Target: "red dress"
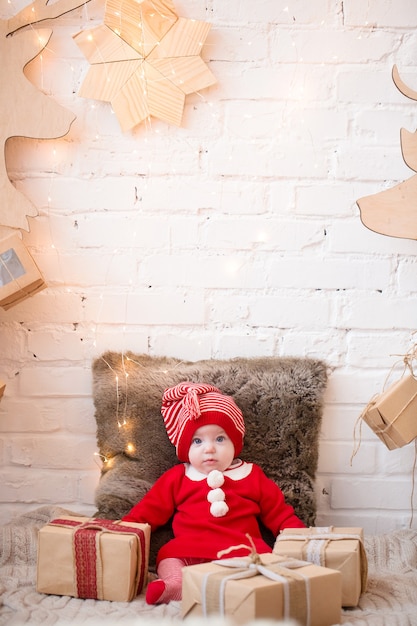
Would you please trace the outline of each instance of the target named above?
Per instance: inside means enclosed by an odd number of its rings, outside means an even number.
[[[276,536],[282,528],[302,528],[306,525],[297,517],[292,506],[286,503],[282,492],[274,481],[268,478],[258,465],[245,462],[241,462],[222,473],[224,477],[223,491],[228,509],[227,513],[219,517],[212,516],[207,496],[211,489],[207,482],[207,475],[199,473],[188,464],[178,464],[163,474],[139,503],[138,502],[122,520],[150,524],[152,531],[168,522],[171,518],[174,537],[159,550],[156,562],[169,557],[183,558],[190,557],[205,560],[212,560],[218,558],[217,553],[232,546],[241,544],[250,545],[246,533],[252,538],[258,553],[271,552],[271,548],[262,538],[258,519]],[[226,557],[247,556],[249,551],[242,548],[229,553]]]

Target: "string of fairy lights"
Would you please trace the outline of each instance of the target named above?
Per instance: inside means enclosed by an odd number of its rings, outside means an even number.
[[[71,293],[72,289],[65,278],[65,268],[62,262],[61,246],[57,243],[54,231],[53,208],[55,204],[54,192],[58,173],[58,165],[61,160],[60,155],[66,140],[53,142],[51,150],[52,159],[44,209],[39,210],[40,216],[45,215],[49,230],[50,247],[56,256],[60,276],[66,292]],[[306,94],[305,79],[297,70],[299,64],[303,62],[303,58],[297,50],[297,44],[292,35],[292,27],[287,27],[292,46],[295,50],[292,80],[288,86],[288,100],[285,104],[282,126],[291,127],[290,113],[300,107],[305,102]],[[157,148],[151,140],[164,132],[160,125],[154,125],[149,115],[139,127],[132,132],[134,142],[138,139],[145,144],[149,157],[146,162],[146,170],[141,177],[142,192],[148,191],[153,180],[154,164],[158,159]],[[58,56],[53,39],[47,43],[43,52],[38,57],[37,76],[41,90],[44,86],[44,75],[48,71],[46,55]],[[104,292],[99,295],[98,309],[93,327],[92,347],[96,348],[98,330],[104,305]],[[197,91],[196,96],[210,111],[210,117],[215,118],[220,115],[215,109],[215,101],[205,97],[203,93]],[[130,234],[131,242],[124,242],[126,248],[136,249],[136,233],[140,225],[141,215],[137,214]],[[98,112],[112,110],[107,103],[89,102],[86,106],[95,113],[96,123],[99,130]],[[95,18],[90,14],[89,2],[84,2],[81,31],[86,27],[90,27]],[[170,134],[170,141],[179,141],[182,145],[187,143],[191,150],[195,150],[186,134],[177,129],[175,134]],[[232,274],[239,272],[242,265],[238,258],[226,261],[225,272]],[[117,246],[112,251],[105,274],[104,284],[106,288],[112,264],[119,253]],[[7,0],[11,15],[18,13],[22,5],[16,0]],[[254,241],[265,241],[267,234],[260,226],[260,231],[254,234]],[[223,195],[225,181],[222,179],[217,190],[213,189],[212,194]],[[239,130],[239,124],[234,124],[234,137],[245,137]],[[133,280],[129,277],[129,291],[126,295],[126,309],[129,296],[133,289]],[[282,11],[290,22],[290,6],[283,6]],[[364,37],[368,29],[366,22],[364,28],[358,31],[358,38]],[[250,112],[244,111],[241,117],[249,119],[255,117]],[[96,51],[102,61],[106,60],[100,48],[96,45]],[[171,174],[176,174],[175,160],[171,160]],[[249,38],[243,45],[252,48],[254,42]],[[96,142],[100,141],[101,135],[99,131],[93,136]],[[71,65],[71,71],[75,74],[73,63],[63,60]],[[132,156],[136,156],[137,148],[133,147]],[[35,24],[30,27],[36,30],[37,25]],[[126,315],[123,327],[126,328]],[[232,152],[228,158],[233,159]],[[214,44],[206,43],[207,47]],[[251,178],[256,180],[256,175]],[[320,26],[324,26],[323,20]]]
[[[39,212],[41,216],[45,215],[49,230],[50,248],[55,254],[60,278],[67,294],[73,291],[66,279],[65,267],[62,261],[62,251],[54,231],[54,207],[56,203],[54,193],[59,169],[58,165],[63,159],[62,153],[65,145],[65,139],[52,142],[50,175],[46,192],[46,200]],[[138,129],[134,130],[130,138],[126,138],[127,143],[133,138],[133,142],[139,141],[145,145],[147,154],[146,169],[140,177],[141,193],[152,192],[152,183],[154,176],[154,165],[158,160],[158,148],[153,139],[162,135],[165,131],[148,116]],[[298,108],[305,102],[306,88],[304,76],[298,73],[298,66],[304,59],[298,52],[295,38],[292,38],[292,27],[287,27],[292,46],[295,50],[292,79],[288,86],[288,99],[285,104],[283,117],[281,121],[283,126],[291,127],[290,113]],[[44,85],[44,76],[48,69],[47,56],[55,58],[59,56],[52,37],[38,58],[37,78],[42,89]],[[98,330],[105,302],[103,290],[99,295],[96,317],[91,326],[93,333],[90,339],[93,349],[97,347]],[[94,141],[99,143],[101,136],[98,115],[102,112],[111,111],[111,107],[106,103],[98,103],[94,101],[85,104],[94,114],[98,130],[94,135]],[[131,231],[128,236],[131,240],[125,240],[124,248],[136,249],[136,236],[142,217],[138,212],[134,217]],[[210,117],[216,119],[220,115],[214,99],[207,98],[198,90],[195,95],[208,108]],[[90,11],[89,2],[83,4],[81,30],[98,20]],[[188,146],[191,150],[195,149],[186,133],[176,129],[175,134],[171,133],[169,137],[170,142],[175,141]],[[242,264],[238,257],[226,260],[224,271],[229,275],[234,275],[241,270]],[[107,263],[107,269],[104,273],[104,288],[107,287],[112,264],[119,254],[119,247],[114,247]],[[266,241],[268,235],[261,225],[258,232],[254,233],[254,242]],[[213,187],[212,195],[223,196],[226,181],[222,177],[217,188]],[[15,14],[22,8],[16,0],[8,0],[11,14]],[[130,276],[126,298],[125,312],[126,314],[128,299],[134,288],[132,279]],[[240,124],[234,124],[233,136],[240,138],[246,137],[239,130]],[[290,22],[289,6],[283,6],[282,11]],[[254,118],[254,114],[243,110],[242,117],[248,119]],[[170,163],[172,176],[176,174],[175,158]],[[100,59],[104,61],[104,56],[100,48],[96,46],[96,51]],[[73,62],[62,60],[69,64],[75,80],[75,70]],[[252,48],[253,40],[249,39],[242,45]],[[133,146],[132,155],[135,159],[137,153],[137,147]],[[125,314],[123,329],[123,336],[127,318]],[[233,160],[233,155],[230,151],[229,160]],[[256,180],[258,176],[254,175],[251,180]],[[30,27],[36,30],[36,23]],[[205,43],[207,47],[215,44]],[[361,30],[359,36],[363,36]]]
[[[56,204],[55,193],[59,168],[65,139],[53,141],[51,149],[51,164],[44,206],[39,212],[41,216],[45,215],[48,225],[51,249],[56,256],[61,282],[68,294],[74,290],[69,286],[64,265],[62,261],[62,251],[54,231],[54,208]],[[294,54],[291,79],[287,88],[288,97],[285,101],[280,122],[283,128],[291,129],[293,113],[298,111],[302,114],[305,103],[309,97],[305,74],[299,70],[299,65],[303,63],[304,59],[297,49],[297,42],[292,36],[292,27],[286,27]],[[140,193],[151,192],[155,166],[158,159],[158,147],[154,140],[163,136],[165,132],[165,126],[154,122],[150,114],[124,141],[134,143],[140,141],[145,146],[148,157],[145,162],[146,168],[140,178],[142,186]],[[136,363],[125,354],[125,346],[123,346],[122,357],[122,374],[117,373],[108,362],[106,364],[114,374],[115,386],[115,422],[120,430],[128,425],[128,408],[129,374],[126,368],[126,362]],[[93,321],[89,322],[90,334],[86,345],[90,344],[92,353],[97,349],[99,332],[105,301],[105,295],[113,262],[118,258],[119,248],[115,246],[112,250],[104,272],[103,288],[98,298],[98,306]],[[56,51],[53,37],[37,58],[36,76],[40,89],[44,89],[49,57],[55,58],[60,54]],[[85,103],[86,110],[92,111],[96,126],[93,141],[99,143],[102,138],[100,130],[100,114],[114,115],[109,104],[94,102]],[[215,120],[220,118],[218,103],[200,91],[196,91],[195,95],[200,103],[207,107],[207,115]],[[142,218],[139,212],[135,215],[129,236],[130,241],[124,241],[124,247],[136,251],[136,236]],[[134,292],[133,278],[129,277],[125,298],[124,315],[120,340],[125,343],[129,295]],[[176,129],[169,137],[171,142],[177,142],[191,150],[196,148],[186,133]],[[92,20],[88,3],[84,3],[81,30],[85,27],[90,27]],[[234,263],[228,261],[225,265],[225,272],[235,273],[240,271],[241,264],[237,258]],[[234,123],[232,134],[229,128],[228,133],[239,139],[247,138],[239,123]],[[12,0],[7,0],[13,15],[22,8]],[[365,23],[364,27],[358,31],[358,39],[367,36],[370,27]],[[72,61],[62,60],[69,65],[75,83],[76,70]],[[264,232],[254,233],[254,240],[264,240],[268,234]],[[247,110],[242,110],[242,119],[251,119],[255,115]],[[218,189],[212,193],[223,194],[225,182],[221,180]],[[126,444],[126,451],[133,454],[133,445],[129,440]],[[106,59],[98,45],[96,50],[103,63]],[[176,173],[175,159],[170,164],[172,176]],[[132,156],[136,158],[138,151],[137,145],[132,145]],[[254,43],[250,39],[243,44],[251,49]],[[290,7],[286,6],[281,10],[288,15]],[[108,463],[110,459],[102,458],[103,462]],[[207,47],[215,44],[205,43]],[[234,159],[231,151],[229,158]],[[324,20],[320,25],[325,27]],[[36,30],[35,24],[30,27]],[[303,114],[299,119],[303,122]],[[317,151],[317,159],[321,155]]]
[[[281,128],[291,130],[295,112],[299,114],[297,118],[310,137],[311,145],[315,148],[314,139],[305,120],[304,109],[309,97],[305,76],[298,66],[304,62],[303,55],[298,52],[296,41],[290,27],[287,31],[295,54],[291,78],[287,88],[288,98],[285,102],[280,121]],[[65,267],[62,262],[62,251],[54,231],[53,213],[56,205],[55,194],[60,161],[65,139],[53,141],[51,149],[51,164],[45,202],[39,212],[40,216],[45,215],[48,226],[51,249],[55,254],[62,284],[68,294],[74,290],[67,284]],[[148,156],[145,169],[140,178],[142,186],[140,193],[152,192],[152,184],[155,167],[158,157],[158,148],[153,139],[163,137],[166,128],[154,122],[149,114],[137,129],[132,130],[129,140],[139,141],[145,145]],[[129,374],[127,364],[140,367],[140,363],[127,355],[124,346],[121,355],[121,372],[116,371],[110,363],[101,357],[114,376],[115,392],[115,424],[118,429],[128,431],[129,419],[128,408],[129,386]],[[103,289],[98,298],[98,306],[94,321],[90,322],[91,335],[89,339],[92,352],[97,348],[100,324],[105,303],[104,294],[109,284],[109,278],[112,266],[120,251],[116,246],[112,251],[104,272]],[[45,89],[45,76],[48,71],[48,57],[58,57],[53,39],[47,43],[39,37],[43,52],[37,56],[36,78],[41,90]],[[109,104],[94,101],[84,105],[92,114],[97,130],[93,135],[94,142],[99,143],[103,137],[100,131],[100,115],[115,115]],[[217,103],[199,91],[195,91],[195,95],[203,106],[207,107],[206,115],[216,121],[221,117]],[[133,279],[129,277],[128,290],[125,294],[124,320],[122,325],[121,344],[125,342],[129,296],[134,290]],[[190,152],[196,148],[186,134],[177,129],[175,134],[170,134],[170,142],[174,141],[186,146]],[[133,250],[137,249],[136,238],[141,218],[139,213],[135,216],[129,236],[132,240],[123,244]],[[232,130],[228,129],[228,134],[238,139],[247,139],[243,130],[244,124],[235,123]],[[414,488],[414,481],[417,458],[417,441],[416,439],[412,473],[412,489],[410,497],[411,512],[413,516]],[[241,265],[237,259],[227,264],[225,271],[235,273],[240,271]],[[88,3],[83,6],[83,25],[91,25],[91,18]],[[106,468],[111,467],[112,459],[96,451],[95,455]],[[368,36],[372,29],[366,21],[363,28],[358,30],[357,39]],[[127,438],[125,445],[126,454],[131,455],[135,453],[135,445]],[[12,0],[6,0],[14,15],[22,8]],[[255,115],[248,110],[242,110],[242,120],[251,120]],[[63,59],[70,67],[74,83],[76,70],[72,62]],[[221,179],[219,189],[211,191],[222,196],[225,182]],[[255,239],[263,240],[268,236],[265,232],[253,234]],[[18,276],[9,276],[16,284],[17,289],[21,288]],[[96,50],[104,64],[105,58],[99,46]],[[132,146],[132,157],[136,159],[138,152],[137,147]],[[170,166],[172,175],[176,174],[175,159]],[[282,11],[288,15],[290,7],[286,6]],[[315,150],[316,160],[320,159],[320,152]],[[248,40],[244,45],[252,47],[252,41]],[[0,264],[6,265],[0,254]],[[233,155],[230,151],[229,160],[233,160]],[[36,30],[36,24],[30,27]],[[252,176],[252,180],[256,180],[257,176]],[[211,43],[204,43],[208,48]],[[322,20],[321,27],[326,26]],[[199,157],[198,149],[195,158]],[[336,62],[337,58],[331,60]]]
[[[110,363],[102,354],[99,359],[104,363],[114,376],[115,394],[115,420],[117,424],[117,428],[120,432],[124,431],[127,438],[124,446],[124,453],[128,456],[136,454],[135,444],[129,439],[129,422],[130,418],[129,411],[129,390],[128,383],[130,372],[126,370],[129,368],[144,368],[145,366],[139,361],[133,356],[130,356],[122,351],[117,357],[117,365]],[[182,360],[176,360],[171,366],[162,368],[159,365],[155,367],[155,372],[162,374],[170,374],[185,362]],[[97,451],[94,456],[100,459],[102,466],[107,470],[111,468],[114,456],[107,456]],[[148,371],[150,365],[146,365]]]
[[[72,290],[65,278],[65,269],[62,264],[60,245],[56,243],[56,237],[54,230],[53,208],[55,203],[54,196],[58,167],[63,142],[57,141],[52,148],[52,162],[50,170],[45,208],[40,210],[38,214],[46,216],[48,225],[51,249],[56,256],[59,273],[66,292],[71,294]],[[39,66],[38,70],[40,86],[44,87],[44,74],[47,70],[46,55],[56,56],[53,42],[49,42],[38,57]],[[151,136],[158,136],[161,132],[160,127],[153,127],[151,118],[149,115],[144,122],[145,132],[144,143],[149,145]],[[99,306],[93,330],[93,347],[96,347],[98,329],[104,304],[104,295],[102,292],[99,297]],[[141,177],[144,182],[144,187],[141,191],[145,191],[152,179],[152,172],[153,162],[152,153],[147,163],[148,171]],[[118,253],[118,249],[114,248],[108,263],[104,284],[107,285],[111,266]],[[93,102],[89,104],[91,110],[97,112],[100,106],[104,109],[104,105]],[[90,22],[90,17],[87,2],[84,6],[86,24]],[[131,248],[135,249],[136,228],[133,228],[133,239]],[[200,100],[204,103],[208,102],[200,92],[196,92]],[[101,136],[97,132],[94,140],[99,140]],[[172,173],[175,174],[175,166],[173,162],[172,167]],[[13,7],[13,1],[9,0],[9,4]],[[135,219],[140,222],[140,215]],[[132,288],[132,281],[130,277],[129,282]],[[73,64],[70,69],[74,72]],[[126,298],[126,307],[128,297],[127,293]],[[210,101],[208,106],[213,106]],[[187,141],[187,137],[182,139]],[[36,25],[31,27],[36,28]]]

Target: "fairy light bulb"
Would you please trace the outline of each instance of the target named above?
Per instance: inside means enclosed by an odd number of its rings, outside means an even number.
[[[225,266],[226,273],[231,276],[233,276],[237,274],[241,268],[241,262],[236,259],[229,259]]]
[[[98,452],[95,452],[94,455],[95,456],[99,457],[102,461],[104,463],[108,463],[109,459],[104,455]]]
[[[267,242],[268,238],[266,231],[259,230],[257,233],[255,241],[261,243]]]

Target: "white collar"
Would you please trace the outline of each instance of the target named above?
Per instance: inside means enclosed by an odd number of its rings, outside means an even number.
[[[251,473],[253,465],[252,463],[248,463],[240,459],[236,459],[236,460],[228,469],[223,472],[223,475],[228,477],[235,481],[240,480],[246,477]],[[202,473],[195,469],[192,465],[188,463],[184,463],[185,469],[185,474],[190,480],[197,481],[201,481],[207,479],[207,474]]]

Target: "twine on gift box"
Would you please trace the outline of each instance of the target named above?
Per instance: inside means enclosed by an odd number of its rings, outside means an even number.
[[[311,593],[309,577],[299,572],[293,571],[312,563],[292,558],[267,564],[263,563],[261,557],[257,552],[251,536],[246,534],[250,545],[244,544],[235,545],[217,553],[219,560],[212,561],[213,563],[236,571],[230,575],[223,572],[209,572],[204,576],[202,586],[202,605],[203,615],[207,617],[212,614],[220,614],[223,618],[226,614],[226,586],[229,581],[237,581],[241,579],[250,578],[259,574],[283,585],[283,615],[285,619],[293,618],[306,626],[310,626],[311,614]],[[250,552],[249,557],[239,558],[221,559],[220,557],[239,549],[245,549]]]
[[[413,365],[413,361],[417,361],[417,344],[415,344],[403,357],[404,367],[405,365],[404,370],[408,367],[409,370],[411,374],[414,378],[417,378],[416,374],[414,372]]]
[[[396,355],[401,357],[401,361],[394,362],[387,375],[383,387],[383,393],[386,389],[387,383],[398,363],[403,362],[403,371],[399,379],[400,381],[408,370],[411,376],[417,380],[417,375],[414,371],[414,362],[417,361],[417,342],[403,355]],[[363,418],[367,411],[375,404],[376,400],[380,394],[375,394],[367,404],[355,422],[353,432],[353,448],[350,460],[350,466],[352,466],[354,458],[358,452],[361,444],[362,432],[362,426]],[[412,527],[414,516],[415,471],[417,465],[417,437],[414,441],[414,457],[412,471],[412,485],[410,497],[410,506],[411,512],[410,517],[409,528]],[[390,435],[389,431],[395,422],[408,406],[415,398],[417,394],[414,395],[397,415],[394,420],[383,428],[379,427],[374,428],[375,435],[383,435],[387,438],[397,447],[396,443]],[[359,436],[357,440],[357,432],[359,432]]]
[[[256,547],[252,538],[247,532],[245,535],[248,539],[250,546],[246,544],[240,544],[235,546],[231,546],[228,548],[217,552],[217,558],[220,559],[225,555],[237,550],[244,549],[249,550],[249,556],[251,563],[257,564],[262,562],[259,554],[257,552]]]
[[[415,472],[417,461],[417,439],[415,439],[414,442],[414,458],[412,472],[412,488],[410,498],[410,504],[411,514],[410,518],[409,527],[411,530],[414,517],[414,502],[415,480]]]
[[[394,363],[390,369],[386,377],[383,385],[382,392],[386,390],[387,385],[392,373],[399,363],[402,362],[404,366],[403,371],[399,379],[400,380],[403,378],[408,369],[413,378],[417,379],[417,375],[414,373],[413,362],[417,360],[417,342],[403,355],[397,355],[401,356],[401,360]],[[357,419],[354,426],[353,437],[354,445],[350,460],[350,465],[352,466],[353,459],[358,452],[361,444],[362,426],[363,417],[370,408],[374,405],[376,400],[380,394],[374,394]],[[395,444],[388,431],[392,425],[402,412],[400,412],[392,422],[383,428],[378,428],[374,432],[385,435],[387,437]],[[359,437],[357,438],[356,432],[359,432]],[[409,401],[410,403],[413,398]]]
[[[362,423],[364,416],[375,404],[380,394],[375,394],[368,403],[355,422],[353,434],[354,446],[351,456],[350,465],[352,466],[353,459],[356,455],[360,447],[362,432]],[[377,435],[389,440],[393,444],[393,448],[397,448],[398,446],[396,442],[390,434],[390,431],[395,423],[407,409],[410,404],[417,398],[417,391],[401,409],[392,421],[385,425],[384,427],[373,425],[372,429]],[[359,429],[359,437],[356,442],[356,433]],[[385,385],[384,390],[385,392]]]

